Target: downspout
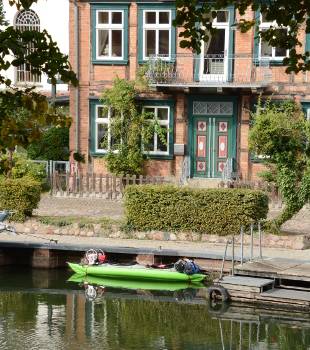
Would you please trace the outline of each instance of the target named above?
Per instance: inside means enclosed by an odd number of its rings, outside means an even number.
[[[75,71],[77,79],[79,79],[79,61],[80,53],[79,32],[79,10],[77,2],[77,0],[74,0],[74,33],[75,55]],[[80,99],[79,91],[79,87],[78,85],[75,89],[75,152],[79,152],[80,147],[79,132],[80,121],[79,104],[79,97]]]

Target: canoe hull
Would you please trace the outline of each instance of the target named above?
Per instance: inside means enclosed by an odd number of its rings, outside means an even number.
[[[85,283],[98,286],[107,287],[136,290],[140,289],[144,290],[173,291],[181,290],[189,288],[201,288],[205,286],[199,282],[194,282],[180,281],[176,282],[164,281],[157,281],[135,280],[128,280],[112,278],[104,278],[95,276],[87,275],[82,276],[77,274],[75,274],[68,279],[69,282],[81,283]]]
[[[189,275],[170,270],[161,269],[145,268],[139,268],[123,266],[117,266],[105,264],[98,266],[93,266],[83,265],[72,263],[68,263],[69,267],[76,273],[80,275],[89,275],[101,277],[131,280],[158,281],[165,281],[176,282],[180,281],[191,282],[199,282],[204,280],[206,276],[202,274],[197,274]]]

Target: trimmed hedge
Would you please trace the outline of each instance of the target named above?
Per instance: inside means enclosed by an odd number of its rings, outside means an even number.
[[[9,218],[17,221],[24,221],[27,216],[31,216],[33,209],[37,208],[40,198],[41,190],[41,186],[39,182],[30,177],[25,177],[16,179],[2,178],[0,180],[0,211],[5,209],[14,211],[14,214]]]
[[[125,188],[125,204],[127,223],[128,227],[136,230],[187,231],[210,234],[225,235],[240,232],[240,225],[247,225],[253,222],[266,218],[268,210],[268,196],[261,191],[244,189],[200,189],[180,188],[170,185],[132,185]]]

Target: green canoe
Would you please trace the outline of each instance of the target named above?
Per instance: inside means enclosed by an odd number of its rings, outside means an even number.
[[[76,273],[68,279],[68,282],[83,283],[100,286],[127,289],[140,290],[151,290],[170,291],[174,291],[181,290],[189,288],[201,288],[205,286],[202,283],[198,282],[193,283],[189,282],[170,282],[166,281],[162,282],[147,281],[143,280],[142,281],[132,280],[124,280],[98,277],[96,276],[82,276]]]
[[[148,268],[140,265],[124,266],[106,264],[93,266],[76,264],[74,263],[68,263],[69,267],[76,273],[80,275],[90,275],[102,277],[131,280],[156,281],[161,281],[176,282],[180,281],[187,282],[198,282],[203,281],[206,277],[206,275],[200,274],[187,275],[187,274],[177,272],[173,269],[160,269]]]

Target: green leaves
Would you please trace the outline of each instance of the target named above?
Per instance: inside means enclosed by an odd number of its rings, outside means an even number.
[[[247,225],[258,220],[266,218],[268,210],[268,198],[263,192],[243,189],[215,189],[195,190],[187,188],[180,188],[169,185],[135,185],[126,187],[125,192],[125,205],[127,222],[128,226],[138,230],[188,231],[209,234],[228,235],[234,233],[238,233],[241,225]]]
[[[310,5],[309,1],[291,0],[293,1],[281,0],[268,1],[244,0],[237,1],[229,0],[216,0],[213,2],[205,1],[200,3],[196,0],[176,0],[177,12],[174,25],[182,28],[179,36],[184,39],[180,41],[180,47],[192,49],[197,53],[201,53],[201,42],[209,40],[209,35],[214,29],[212,26],[212,21],[214,17],[214,10],[224,9],[233,4],[235,8],[242,16],[249,7],[254,11],[259,10],[263,13],[266,20],[272,23],[275,21],[279,26],[288,27],[289,31],[284,31],[273,26],[266,30],[258,32],[258,35],[268,42],[270,46],[285,48],[290,51],[289,56],[284,62],[287,66],[286,73],[310,70],[309,60],[308,59],[309,53],[303,54],[296,53],[296,48],[302,46],[304,39],[303,31],[310,34]],[[243,34],[259,24],[259,19],[254,20],[242,19],[238,22],[238,27]]]
[[[310,199],[310,145],[310,122],[306,120],[303,113],[298,105],[291,101],[280,103],[272,103],[269,99],[263,109],[260,102],[257,108],[257,112],[252,115],[253,119],[253,125],[249,135],[249,141],[250,149],[256,153],[265,157],[265,161],[274,174],[268,179],[274,181],[279,188],[285,202],[285,208],[279,217],[274,220],[273,225],[278,229],[280,225],[289,219],[303,207]]]

